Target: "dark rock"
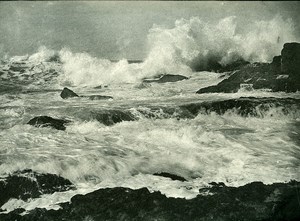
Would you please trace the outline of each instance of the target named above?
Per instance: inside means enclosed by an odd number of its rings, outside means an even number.
[[[165,75],[164,75],[158,79],[144,79],[143,82],[148,83],[161,83],[174,82],[181,81],[189,78],[181,75],[173,75],[167,74]]]
[[[272,61],[271,64],[275,69],[280,70],[281,68],[281,55],[277,56],[274,56]]]
[[[294,43],[288,43],[284,44],[284,46],[281,52],[282,59],[281,60],[282,65],[281,66],[281,70],[283,73],[291,75],[291,77],[296,79],[300,79],[300,43],[292,42]]]
[[[176,180],[184,182],[187,181],[185,178],[177,175],[165,172],[160,172],[162,173],[155,173],[152,175],[159,176],[160,176],[172,179],[172,180]]]
[[[64,124],[71,122],[72,121],[60,119],[56,119],[48,116],[37,116],[39,117],[35,117],[28,122],[27,124],[29,124],[36,127],[51,127],[58,130],[65,130],[66,128]]]
[[[260,182],[255,182],[239,187],[228,187],[224,185],[214,185],[210,188],[201,189],[199,192],[209,192],[208,196],[202,194],[193,199],[187,200],[186,199],[167,197],[158,192],[150,192],[145,188],[134,190],[126,188],[114,188],[100,189],[85,195],[77,195],[71,198],[71,203],[65,203],[59,205],[63,208],[55,211],[55,210],[36,209],[23,216],[11,213],[7,214],[0,214],[0,218],[4,221],[11,220],[25,221],[34,220],[45,220],[49,221],[60,220],[70,221],[95,220],[176,220],[202,220],[206,221],[211,220],[234,221],[264,221],[268,220],[277,221],[295,221],[300,219],[300,205],[298,201],[298,194],[300,190],[300,182],[293,181],[289,183],[275,183],[271,185],[266,185]]]
[[[144,60],[139,60],[135,59],[137,60],[127,60],[129,64],[138,63],[142,63],[143,61]]]
[[[239,59],[235,61],[219,68],[218,70],[217,68],[217,72],[225,72],[239,70],[245,66],[251,63],[247,61],[246,61],[243,59]]]
[[[189,65],[193,71],[199,72],[200,71],[212,71],[216,72],[223,67],[222,66],[220,63],[221,57],[221,56],[213,54],[207,54],[205,57],[201,56],[199,56],[192,61],[191,61]]]
[[[222,58],[220,55],[219,57],[213,56],[209,56],[209,58],[203,59],[197,59],[193,61],[190,65],[193,71],[198,71],[196,72],[202,71],[206,71],[221,72],[219,73],[237,70],[241,69],[244,66],[248,64],[250,64],[250,62],[243,60],[245,59],[239,58],[237,56],[236,60],[233,61],[225,65],[221,65],[220,62]]]
[[[134,121],[135,119],[135,118],[129,111],[115,110],[99,110],[101,111],[94,112],[92,113],[93,117],[93,118],[107,126],[110,126],[117,123],[124,121]]]
[[[76,93],[69,89],[65,87],[62,91],[60,95],[63,99],[65,99],[75,97],[79,97]]]
[[[270,88],[276,88],[276,81],[277,73],[280,73],[275,71],[271,71],[270,64],[253,64],[251,65],[247,65],[239,70],[234,72],[231,76],[225,79],[216,85],[202,88],[196,92],[199,93],[235,93],[240,89],[240,85],[245,83],[249,84],[253,84],[253,89]]]
[[[10,199],[13,198],[25,200],[32,198],[36,198],[43,194],[51,194],[55,192],[60,192],[69,190],[75,188],[72,183],[68,180],[56,175],[52,174],[42,174],[34,172],[31,170],[24,170],[22,171],[18,171],[8,175],[6,178],[0,180],[0,207]]]
[[[71,90],[67,88],[64,88],[60,95],[63,99],[71,98],[72,97],[76,97],[87,98],[91,100],[101,100],[112,99],[114,98],[110,96],[98,95],[82,96],[77,95],[76,93]],[[100,87],[101,89],[101,86]]]

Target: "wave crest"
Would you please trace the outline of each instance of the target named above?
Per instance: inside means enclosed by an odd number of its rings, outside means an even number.
[[[206,70],[210,64],[216,64],[220,66],[227,65],[238,60],[244,60],[252,62],[267,62],[272,60],[273,56],[280,54],[283,44],[290,41],[297,41],[294,35],[294,26],[291,19],[286,20],[278,15],[268,21],[257,21],[252,24],[241,27],[238,18],[233,16],[224,18],[217,22],[206,22],[197,17],[193,17],[189,19],[180,19],[176,21],[173,27],[169,28],[157,25],[154,25],[149,31],[147,39],[148,47],[148,55],[142,63],[130,63],[125,59],[115,62],[105,59],[96,58],[86,53],[73,53],[68,49],[65,48],[59,51],[50,50],[45,47],[41,47],[38,52],[30,56],[16,57],[11,58],[11,62],[16,62],[25,61],[31,64],[39,64],[43,62],[54,62],[62,66],[62,73],[59,78],[61,84],[69,84],[75,86],[96,86],[104,84],[121,83],[136,83],[145,78],[149,78],[164,74],[172,74],[191,75],[192,71]]]
[[[294,30],[294,26],[291,19],[284,20],[281,16],[277,15],[272,19],[268,21],[257,21],[245,27],[239,27],[238,18],[233,16],[222,19],[216,23],[205,22],[198,17],[193,17],[189,19],[180,19],[176,21],[174,27],[170,28],[155,25],[149,30],[147,41],[149,50],[148,55],[142,63],[138,63],[129,64],[126,60],[122,60],[116,63],[103,59],[94,58],[87,54],[77,53],[74,54],[68,51],[64,50],[60,52],[64,66],[64,79],[72,82],[76,85],[97,85],[105,83],[121,83],[119,82],[133,83],[141,81],[141,79],[153,77],[162,74],[181,74],[190,75],[192,70],[205,70],[209,64],[214,63],[222,66],[227,65],[238,60],[244,60],[252,62],[270,62],[274,56],[279,54],[284,43],[290,41],[295,41]]]

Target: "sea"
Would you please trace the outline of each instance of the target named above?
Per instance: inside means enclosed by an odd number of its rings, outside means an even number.
[[[192,118],[184,116],[177,107],[187,104],[218,101],[245,97],[299,98],[300,93],[271,92],[267,90],[241,90],[236,93],[218,93],[196,94],[199,89],[219,82],[228,76],[224,73],[187,71],[180,73],[189,79],[176,82],[156,83],[143,83],[142,79],[155,76],[144,74],[145,62],[131,62],[126,60],[112,61],[93,57],[87,54],[78,54],[64,50],[57,53],[44,47],[32,55],[10,57],[2,61],[0,68],[0,171],[1,178],[19,170],[29,169],[41,173],[52,173],[68,179],[76,186],[76,190],[43,195],[39,198],[28,200],[12,199],[1,207],[8,211],[18,208],[29,210],[36,208],[59,209],[57,203],[69,201],[71,197],[77,194],[85,194],[101,188],[126,187],[133,189],[145,187],[152,191],[159,191],[168,197],[176,197],[190,199],[198,196],[200,188],[207,187],[210,182],[222,182],[228,186],[240,186],[257,180],[267,184],[300,180],[300,135],[300,110],[293,106],[273,106],[255,116],[240,115],[237,109],[230,109],[221,114],[213,112],[201,113]],[[70,120],[64,132],[50,127],[34,127],[26,123],[35,116],[50,116],[54,118]],[[130,112],[135,120],[118,122],[108,126],[97,120],[97,112],[110,111]],[[83,96],[64,100],[59,96],[64,86]],[[173,174],[186,178],[186,182],[153,175],[162,172]],[[88,95],[106,95],[114,98],[105,100],[89,100]]]

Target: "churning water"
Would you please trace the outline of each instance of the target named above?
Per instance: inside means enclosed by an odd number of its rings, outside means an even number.
[[[43,48],[32,56],[14,57],[2,62],[0,72],[0,175],[4,176],[17,170],[30,169],[38,172],[58,174],[68,179],[76,185],[77,189],[61,193],[57,193],[26,202],[19,200],[11,200],[1,208],[10,210],[19,206],[29,209],[36,207],[50,207],[59,202],[67,201],[75,194],[86,193],[99,188],[110,187],[129,187],[133,189],[145,187],[152,191],[159,191],[169,197],[194,198],[199,192],[199,188],[207,186],[211,182],[223,182],[229,186],[240,186],[253,181],[261,181],[267,184],[300,179],[300,135],[300,110],[293,106],[288,107],[288,113],[281,107],[272,107],[256,116],[241,116],[235,109],[227,110],[224,114],[208,113],[200,113],[195,117],[184,116],[179,107],[185,104],[216,101],[242,97],[250,97],[300,98],[300,93],[287,94],[262,91],[239,92],[232,94],[195,94],[199,88],[218,83],[225,77],[220,74],[209,72],[193,72],[188,63],[201,54],[216,48],[213,52],[222,55],[220,62],[226,64],[234,54],[249,60],[268,60],[271,56],[255,51],[250,51],[241,42],[252,37],[233,34],[233,18],[228,18],[218,23],[219,30],[228,34],[217,40],[221,45],[225,42],[226,47],[242,49],[228,55],[211,42],[203,50],[198,43],[200,38],[213,35],[208,26],[196,18],[187,21],[183,20],[177,21],[174,29],[153,28],[149,35],[150,42],[155,42],[145,62],[129,64],[125,59],[117,62],[92,57],[87,54],[75,54],[66,49],[56,52]],[[37,128],[26,124],[31,118],[43,115],[71,120],[64,132],[50,128]],[[125,121],[107,126],[97,120],[97,114],[102,111],[115,111],[128,112],[134,117],[135,121]],[[141,83],[142,78],[150,78],[163,73],[180,74],[190,78],[177,82],[160,84],[154,83]],[[86,98],[75,98],[64,100],[59,96],[63,86],[68,86],[81,95],[92,95],[96,94],[113,96],[108,100],[90,100]],[[184,177],[188,182],[175,181],[152,174],[166,172]],[[276,21],[282,22],[279,17],[271,21],[272,32],[276,32]],[[261,37],[260,46],[267,41]],[[277,54],[277,46],[270,51]],[[257,25],[263,25],[269,27],[265,22]],[[204,29],[200,34],[195,32]],[[263,58],[257,57],[264,54]]]

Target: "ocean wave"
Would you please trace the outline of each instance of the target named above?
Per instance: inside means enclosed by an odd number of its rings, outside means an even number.
[[[250,25],[242,28],[238,26],[238,19],[234,16],[225,18],[215,23],[205,22],[198,17],[193,17],[189,19],[180,19],[176,21],[173,27],[169,28],[157,25],[154,25],[149,31],[147,39],[148,49],[148,54],[142,63],[132,63],[124,59],[117,62],[113,62],[107,59],[94,57],[86,53],[73,53],[70,49],[64,48],[60,51],[56,51],[42,47],[33,55],[20,56],[12,57],[6,64],[11,65],[17,63],[23,63],[23,67],[15,69],[19,71],[23,69],[26,74],[31,73],[36,73],[41,79],[46,77],[41,74],[54,67],[44,67],[39,70],[32,70],[39,65],[44,64],[54,63],[59,72],[58,82],[61,85],[88,86],[96,86],[104,84],[125,83],[135,83],[140,81],[145,78],[149,78],[163,74],[179,74],[189,76],[192,70],[205,68],[209,63],[215,63],[221,65],[226,65],[241,59],[252,62],[267,62],[272,60],[273,56],[278,55],[284,43],[290,41],[295,41],[293,22],[289,19],[286,20],[278,15],[268,21],[257,21]]]

